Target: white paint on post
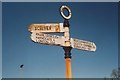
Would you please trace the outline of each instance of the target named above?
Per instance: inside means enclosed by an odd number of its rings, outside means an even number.
[[[69,31],[69,27],[64,27],[64,32],[65,42],[65,46],[70,46],[70,36]]]

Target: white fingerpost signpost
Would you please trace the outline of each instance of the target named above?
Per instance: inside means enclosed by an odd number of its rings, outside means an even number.
[[[96,51],[96,47],[95,43],[88,41],[82,40],[71,38],[70,39],[69,28],[70,26],[69,21],[70,17],[71,19],[72,14],[70,8],[67,6],[63,5],[62,7],[61,5],[60,12],[61,16],[64,18],[64,22],[62,23],[55,23],[39,24],[31,24],[28,29],[29,32],[31,32],[31,40],[34,42],[42,44],[50,45],[59,46],[63,47],[63,48],[65,52],[66,69],[66,80],[72,80],[72,75],[71,60],[71,49],[74,48],[81,50],[92,51]],[[46,34],[47,32],[50,33],[62,33],[65,35],[63,36],[54,35],[50,34]],[[64,15],[64,14],[63,10],[65,9],[67,10],[69,14],[68,16]]]

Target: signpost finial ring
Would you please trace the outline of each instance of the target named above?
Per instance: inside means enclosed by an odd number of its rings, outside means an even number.
[[[67,6],[64,5],[60,8],[60,12],[63,18],[68,20],[69,19],[70,19],[72,14],[70,8]],[[69,15],[67,16],[64,15],[63,10],[66,9],[67,10]]]

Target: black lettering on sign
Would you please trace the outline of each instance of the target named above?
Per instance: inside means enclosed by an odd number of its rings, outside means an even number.
[[[34,26],[35,30],[51,30],[52,28],[51,29],[52,25],[34,25],[35,27]]]

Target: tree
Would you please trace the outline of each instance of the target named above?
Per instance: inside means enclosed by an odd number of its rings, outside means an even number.
[[[113,69],[111,75],[111,77],[115,79],[116,80],[120,80],[120,68],[116,69]]]

